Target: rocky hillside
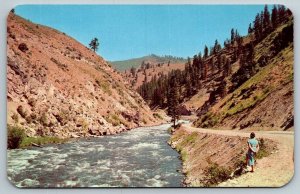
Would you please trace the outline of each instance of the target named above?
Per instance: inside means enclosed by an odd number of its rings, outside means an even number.
[[[122,76],[111,67],[105,60],[89,49],[64,33],[48,27],[32,23],[10,12],[7,23],[7,122],[12,125],[16,124],[22,126],[26,131],[27,135],[32,136],[44,135],[48,136],[71,137],[114,134],[134,127],[153,124],[157,123],[161,121],[161,115],[153,113],[138,94],[125,85]]]

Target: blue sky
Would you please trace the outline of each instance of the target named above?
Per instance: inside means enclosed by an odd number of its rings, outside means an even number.
[[[249,23],[253,21],[255,15],[263,9],[264,5],[83,5],[22,5],[15,8],[15,13],[33,22],[52,27],[66,33],[76,39],[84,45],[88,45],[92,38],[97,37],[100,41],[100,46],[97,53],[109,61],[127,59],[141,57],[149,54],[166,55],[171,55],[181,57],[191,57],[195,54],[203,51],[204,45],[212,46],[217,38],[222,45],[225,39],[230,37],[230,32],[231,28],[236,28],[242,36],[247,33]]]

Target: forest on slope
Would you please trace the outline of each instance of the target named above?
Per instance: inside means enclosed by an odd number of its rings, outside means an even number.
[[[201,127],[236,128],[242,129],[247,127],[274,128],[281,130],[287,130],[293,128],[293,20],[292,13],[282,5],[274,5],[270,13],[267,4],[264,9],[255,16],[253,23],[249,23],[248,34],[245,36],[240,36],[236,29],[232,29],[230,33],[230,39],[225,40],[223,46],[216,40],[214,45],[209,48],[205,45],[204,52],[196,55],[185,64],[184,70],[173,70],[166,75],[155,77],[149,82],[145,82],[137,89],[146,102],[153,108],[156,107],[167,109],[169,115],[176,119],[181,113],[189,114],[193,112],[199,117],[194,123],[195,126]]]

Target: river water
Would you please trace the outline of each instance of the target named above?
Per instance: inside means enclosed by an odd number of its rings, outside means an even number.
[[[95,138],[84,139],[59,145],[48,145],[41,148],[34,147],[26,149],[20,149],[8,150],[7,165],[8,178],[12,183],[18,187],[182,187],[181,183],[184,177],[180,172],[182,167],[181,162],[178,157],[180,155],[166,143],[170,137],[167,131],[171,124],[165,124],[158,126],[137,128],[127,132],[112,136],[106,136]]]

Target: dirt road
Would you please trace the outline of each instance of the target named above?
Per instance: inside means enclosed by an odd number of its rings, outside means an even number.
[[[289,182],[292,178],[294,173],[294,132],[292,131],[287,132],[279,131],[256,131],[256,138],[267,138],[272,140],[276,142],[278,150],[274,151],[270,156],[263,158],[257,161],[256,169],[254,173],[248,173],[244,174],[239,177],[229,180],[218,185],[218,187],[279,187],[283,186]],[[234,136],[247,137],[249,136],[249,132],[233,130],[220,130],[197,128],[191,127],[190,123],[183,126],[188,130],[192,132],[207,133],[215,134],[227,136]]]

